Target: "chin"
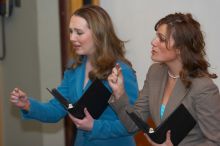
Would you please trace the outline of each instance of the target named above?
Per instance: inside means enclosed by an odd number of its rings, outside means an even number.
[[[155,62],[158,61],[155,57],[151,56],[151,60]]]
[[[155,62],[162,63],[163,61],[157,58],[155,58],[151,57],[152,61]]]
[[[77,53],[75,54],[80,55],[85,55],[85,53],[79,50],[75,52]]]

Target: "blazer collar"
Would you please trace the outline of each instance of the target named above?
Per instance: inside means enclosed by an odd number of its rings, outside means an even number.
[[[167,74],[168,69],[165,65],[164,68],[158,75],[158,81],[157,86],[160,87],[159,91],[155,92],[158,95],[154,96],[157,97],[157,102],[154,102],[156,105],[157,106],[156,111],[156,115],[157,115],[155,120],[157,126],[162,121],[168,117],[181,103],[183,99],[186,95],[189,90],[190,89],[186,89],[184,85],[180,79],[177,79],[177,81],[174,88],[170,98],[166,106],[162,120],[160,117],[160,108],[162,103],[162,99],[164,92],[164,91],[168,77]]]
[[[76,70],[75,71],[77,76],[75,84],[77,96],[79,99],[82,95],[87,89],[91,84],[92,82],[90,79],[84,88],[84,84],[85,76],[86,64],[87,58],[85,57],[84,56],[82,64],[78,66]]]
[[[166,119],[175,109],[179,106],[186,95],[188,93],[189,89],[185,88],[185,87],[181,80],[179,79],[177,79],[177,81],[170,98],[166,106],[164,114],[162,118],[162,120]]]
[[[156,110],[157,114],[156,112],[157,116],[157,120],[160,124],[161,119],[160,116],[160,110],[162,102],[162,99],[166,84],[167,80],[167,69],[165,69],[159,73],[161,73],[161,76],[158,77],[160,77],[159,80],[161,85],[157,85],[161,87],[160,88],[159,92],[157,92],[158,94],[159,95],[155,97],[159,98],[156,100],[160,101],[156,103],[159,104],[157,106],[157,112]]]

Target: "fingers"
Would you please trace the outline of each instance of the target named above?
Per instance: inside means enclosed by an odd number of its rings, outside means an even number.
[[[16,88],[10,93],[10,95],[19,96],[19,90],[20,89]]]
[[[112,75],[111,80],[113,83],[117,83],[118,77],[118,72],[116,68],[114,67],[112,71],[111,77]]]
[[[118,76],[121,75],[121,68],[119,64],[117,63],[115,67],[113,69],[113,73],[114,73],[116,77],[120,77]]]
[[[14,103],[17,103],[19,100],[20,95],[19,90],[20,89],[16,88],[10,93],[10,101]]]
[[[166,138],[169,139],[171,138],[171,130],[168,130],[166,134]]]
[[[29,110],[29,105],[30,105],[27,95],[26,97],[26,93],[25,93],[18,88],[14,88],[14,89],[10,94],[10,99],[9,99],[11,103],[12,103],[18,107],[22,109]]]
[[[173,146],[171,139],[171,132],[169,129],[166,134],[166,141],[162,144],[164,145],[165,144],[167,146]],[[157,144],[151,140],[151,139],[145,132],[144,134],[147,139],[149,143],[156,146],[156,145],[160,145],[158,144]]]
[[[117,79],[118,81],[117,76],[114,72],[113,74],[113,69],[112,72],[108,77],[108,82],[111,84],[109,85],[117,83]]]
[[[10,100],[12,103],[17,103],[19,100],[17,96],[11,95]]]
[[[14,88],[14,89],[10,94],[10,95],[20,97],[25,97],[26,95],[26,93],[25,93],[18,88]]]
[[[75,118],[75,117],[69,114],[69,116],[73,122],[76,126],[78,128],[88,131],[90,131],[93,127],[94,120],[88,111],[87,108],[84,108],[85,117],[82,119]]]
[[[165,143],[170,146],[173,146],[171,139],[171,130],[168,130],[166,134],[166,142]]]
[[[117,76],[120,76],[122,74],[120,65],[117,63],[115,67],[117,70]]]
[[[84,108],[84,112],[86,117],[91,118],[92,118],[92,117],[88,111],[87,108]]]
[[[108,80],[112,82],[113,83],[117,83],[118,79],[118,78],[122,76],[121,69],[121,68],[119,64],[115,64],[117,65],[112,69],[112,73],[111,74],[108,78]]]
[[[81,120],[76,118],[69,113],[68,114],[68,115],[73,122],[76,126],[78,129],[80,126],[80,122]]]

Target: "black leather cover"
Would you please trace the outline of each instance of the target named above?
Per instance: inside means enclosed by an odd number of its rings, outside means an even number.
[[[162,144],[166,139],[166,134],[168,130],[171,130],[171,140],[174,146],[178,145],[190,131],[195,125],[196,123],[195,119],[192,116],[182,103],[174,112],[157,127],[154,130],[154,132],[149,132],[151,131],[149,125],[140,118],[133,112],[129,113],[130,112],[127,112],[130,117],[140,129],[144,132],[155,142],[159,144]]]
[[[81,119],[85,118],[84,109],[86,107],[88,111],[94,119],[95,119],[99,118],[109,104],[108,105],[108,101],[111,95],[111,93],[100,80],[97,79],[93,81],[93,82],[90,86],[85,92],[82,96],[77,102],[73,104],[73,107],[69,108],[67,102],[68,102],[55,88],[50,91],[50,92],[68,111],[70,113],[75,117]]]

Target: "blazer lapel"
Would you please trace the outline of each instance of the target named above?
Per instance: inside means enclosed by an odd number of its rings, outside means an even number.
[[[85,59],[84,57],[83,62],[81,65],[77,67],[75,75],[76,74],[77,76],[75,84],[76,91],[76,95],[78,99],[82,96],[83,92],[84,81],[85,77],[85,67],[86,57]]]
[[[162,120],[166,119],[181,103],[183,99],[186,95],[189,90],[190,89],[186,89],[184,85],[180,79],[178,79],[172,93],[170,98],[166,106],[164,114]]]
[[[167,79],[167,68],[165,68],[160,72],[155,73],[157,74],[157,80],[155,80],[155,82],[153,86],[154,87],[153,89],[154,91],[150,92],[153,94],[150,96],[154,97],[152,99],[152,103],[150,104],[154,107],[150,108],[154,110],[152,110],[154,116],[151,118],[154,118],[154,121],[157,126],[161,121],[160,116],[160,108],[162,101],[162,99],[166,83]]]

